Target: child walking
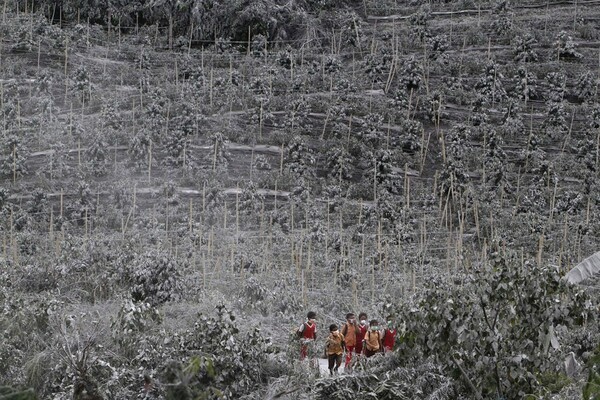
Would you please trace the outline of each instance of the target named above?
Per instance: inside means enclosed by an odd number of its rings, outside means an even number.
[[[397,333],[397,329],[394,325],[394,317],[390,315],[387,319],[387,326],[384,331],[382,341],[383,347],[385,352],[393,351],[396,337]]]
[[[360,329],[356,321],[354,313],[347,313],[346,316],[346,322],[343,326],[341,332],[344,338],[346,350],[345,364],[344,365],[345,370],[351,370],[351,366],[352,354],[355,350],[358,342],[357,341],[359,335]]]
[[[307,357],[308,353],[309,343],[316,341],[316,314],[313,310],[307,313],[307,320],[297,329],[297,334],[301,341],[300,358],[302,361]]]
[[[338,328],[337,324],[331,324],[329,328],[330,333],[326,341],[326,352],[328,360],[328,366],[330,375],[337,373],[342,361],[342,357],[345,347],[344,337]]]
[[[383,351],[381,336],[381,332],[379,328],[377,320],[374,319],[370,321],[370,326],[365,336],[364,345],[364,351],[366,357],[370,357],[378,353]]]
[[[363,342],[365,338],[366,333],[368,329],[368,317],[366,313],[362,312],[359,315],[359,330],[357,333],[355,352],[357,354],[363,354]]]

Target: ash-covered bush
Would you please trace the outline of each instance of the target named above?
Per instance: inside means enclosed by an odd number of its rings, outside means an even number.
[[[176,258],[169,253],[156,249],[152,249],[147,252],[135,258],[133,272],[133,287],[131,291],[132,298],[138,302],[146,302],[152,305],[158,305],[170,301],[179,299],[180,287],[178,266]]]
[[[593,317],[593,303],[581,290],[567,283],[561,276],[557,268],[521,263],[517,256],[507,258],[497,250],[488,255],[488,262],[462,277],[461,285],[442,285],[432,282],[413,304],[401,307],[398,311],[406,330],[399,339],[398,353],[407,365],[418,365],[425,360],[434,358],[443,367],[445,372],[462,384],[461,393],[480,398],[496,397],[519,398],[528,395],[545,397],[560,390],[567,382],[563,365],[567,354],[580,348],[568,338],[573,338],[571,332],[584,328]],[[563,385],[548,385],[547,376],[552,376],[554,382],[563,382]]]
[[[262,334],[258,327],[245,329],[238,325],[235,315],[221,304],[216,307],[218,315],[214,316],[199,315],[199,319],[193,328],[178,337],[182,363],[178,361],[169,364],[165,369],[163,378],[167,399],[181,399],[214,398],[235,399],[255,391],[265,383],[267,378],[263,369],[269,355],[274,351],[269,338]]]
[[[374,399],[437,399],[441,400],[458,398],[453,380],[440,366],[430,362],[425,362],[413,367],[402,367],[402,360],[396,355],[376,356],[364,363],[364,369],[352,374],[343,375],[333,379],[327,378],[317,380],[314,389],[314,399],[345,399],[349,398]]]

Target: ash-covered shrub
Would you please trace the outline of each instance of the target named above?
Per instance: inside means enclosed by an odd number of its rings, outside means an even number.
[[[594,308],[589,298],[581,290],[569,284],[561,277],[558,268],[521,263],[516,255],[506,258],[496,250],[488,254],[488,262],[462,277],[460,286],[442,285],[432,282],[413,304],[400,307],[397,314],[401,316],[405,329],[399,340],[398,352],[405,365],[418,365],[428,359],[434,359],[443,366],[446,373],[462,383],[461,393],[477,397],[521,398],[527,395],[546,396],[561,390],[565,383],[564,360],[571,350],[577,351],[579,346],[570,340],[572,331],[585,328],[594,315]],[[548,386],[545,376],[554,376],[554,382],[564,382],[560,387]]]
[[[154,249],[152,249],[147,252],[138,256],[134,261],[133,276],[133,287],[131,293],[133,300],[140,302],[146,302],[152,305],[157,305],[178,299],[180,290],[179,275],[177,260],[169,253]]]
[[[361,358],[354,374],[343,375],[333,379],[327,378],[317,380],[314,390],[315,399],[345,399],[349,397],[365,399],[457,399],[454,381],[440,366],[428,361],[413,367],[403,367],[401,358],[394,354],[389,354],[385,356],[377,356],[367,360]]]
[[[165,369],[163,379],[166,389],[166,399],[222,398],[227,399],[239,398],[258,389],[267,380],[263,368],[270,353],[274,351],[269,338],[264,336],[258,328],[244,329],[238,325],[235,315],[220,303],[217,307],[217,316],[199,315],[199,319],[193,328],[181,335],[179,350],[184,361],[170,363]]]

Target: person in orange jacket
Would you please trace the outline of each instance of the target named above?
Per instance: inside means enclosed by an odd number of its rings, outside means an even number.
[[[374,319],[370,321],[369,329],[365,335],[364,344],[364,353],[366,357],[370,357],[378,353],[383,352],[383,348],[381,336],[382,336],[379,326],[378,321]]]
[[[352,353],[355,352],[358,342],[357,340],[359,336],[360,329],[356,321],[354,313],[347,313],[346,316],[346,322],[343,326],[341,332],[345,339],[346,351],[345,363],[344,366],[345,370],[351,370]]]
[[[332,324],[329,328],[330,333],[326,341],[326,352],[328,360],[328,368],[330,372],[330,375],[337,373],[342,361],[342,357],[345,349],[345,342],[343,334],[339,330],[337,324]]]

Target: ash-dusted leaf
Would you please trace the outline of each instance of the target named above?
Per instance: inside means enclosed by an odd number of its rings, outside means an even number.
[[[568,272],[565,277],[569,283],[576,284],[597,274],[600,270],[600,251],[599,251],[584,260]]]

